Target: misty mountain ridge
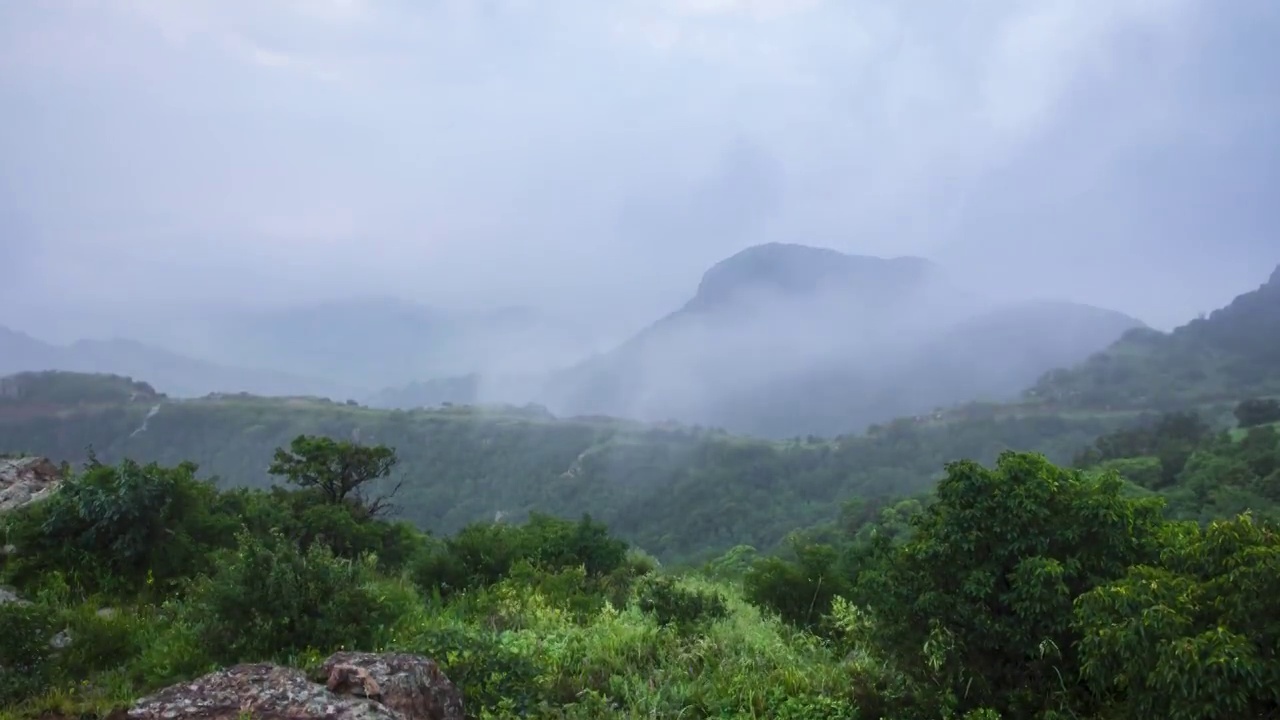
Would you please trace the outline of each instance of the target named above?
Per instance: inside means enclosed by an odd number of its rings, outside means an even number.
[[[55,458],[78,461],[89,444],[105,457],[169,463],[190,458],[232,486],[259,484],[272,451],[303,431],[396,446],[417,474],[403,506],[424,526],[450,530],[501,511],[597,512],[661,550],[671,549],[697,516],[738,517],[737,509],[784,506],[801,518],[839,497],[906,494],[931,485],[941,464],[962,456],[990,462],[1003,448],[1018,447],[1045,452],[1063,462],[1098,437],[1163,409],[1196,410],[1208,418],[1220,417],[1244,399],[1280,394],[1280,283],[1271,282],[1239,296],[1227,306],[1166,334],[1135,325],[1107,348],[1071,368],[1050,372],[1019,402],[961,404],[940,412],[904,417],[829,441],[773,442],[728,436],[713,429],[654,425],[609,418],[556,418],[540,408],[456,408],[389,413],[325,400],[222,396],[190,400],[157,398],[136,383],[101,375],[38,373],[0,380],[0,438],[10,447]],[[913,388],[924,396],[949,388],[938,358],[923,352],[915,357],[932,376],[906,364],[901,375],[916,385],[845,384],[838,364],[770,386],[775,395],[739,394],[720,407],[761,423],[845,422],[849,399],[903,403],[898,394]],[[1060,352],[1042,341],[1055,338],[1069,348],[1081,333],[1108,333],[1108,323],[1131,324],[1124,315],[1072,303],[1029,302],[982,311],[926,344],[960,369],[982,360],[996,368],[976,377],[1000,380],[1002,356],[990,347],[1019,337],[1006,332],[1049,317],[1061,321],[1036,342],[1018,347]],[[767,526],[752,517],[741,526],[762,535],[744,541],[773,543],[801,522]],[[802,407],[795,399],[830,400]],[[736,508],[725,514],[726,497]]]
[[[713,311],[742,305],[751,296],[763,295],[772,301],[794,298],[803,298],[828,293],[870,305],[895,302],[902,293],[918,288],[939,274],[939,268],[928,260],[916,257],[882,258],[846,254],[832,249],[795,244],[769,243],[747,248],[714,265],[704,273],[694,296],[680,311],[688,313]]]
[[[1186,387],[1196,388],[1196,401],[1280,394],[1280,379],[1274,371],[1280,360],[1280,266],[1276,267],[1266,282],[1254,290],[1238,295],[1230,304],[1165,333],[1148,328],[1130,329],[1115,343],[1076,366],[1047,372],[1027,393],[1028,398],[1061,406],[1175,408],[1187,404]]]
[[[276,370],[235,367],[200,360],[127,339],[82,339],[68,345],[57,345],[45,342],[23,332],[0,326],[0,376],[29,371],[54,370],[127,376],[148,381],[162,393],[179,397],[198,397],[213,392],[243,392],[266,395],[308,395],[348,397],[353,391],[338,384]]]
[[[835,434],[859,431],[869,424],[966,400],[1012,400],[1046,371],[1081,361],[1143,323],[1122,313],[1064,301],[994,302],[960,288],[940,266],[921,258],[878,258],[792,244],[770,244],[748,248],[708,269],[691,301],[612,350],[555,375],[539,399],[558,414],[597,414],[714,425],[733,431],[768,435]]]

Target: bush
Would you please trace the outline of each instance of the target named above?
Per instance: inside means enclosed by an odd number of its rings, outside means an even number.
[[[502,644],[496,632],[463,626],[425,627],[406,643],[405,650],[434,658],[448,677],[462,691],[469,716],[481,717],[483,711],[496,712],[500,708],[512,717],[524,717],[546,698],[540,682],[544,670],[529,658]]]
[[[648,577],[642,582],[638,592],[637,603],[641,611],[651,615],[662,625],[671,625],[683,634],[693,633],[710,623],[728,616],[728,607],[724,597],[715,591],[683,587],[673,578],[668,576]]]
[[[331,651],[343,648],[372,648],[380,633],[395,624],[400,607],[381,603],[370,587],[377,558],[369,557],[354,561],[338,558],[327,547],[316,544],[304,551],[278,533],[262,539],[244,532],[239,535],[237,548],[218,557],[213,574],[195,581],[187,608],[187,618],[202,630],[202,643],[212,659],[220,663],[267,660],[311,649]]]
[[[50,639],[57,631],[56,612],[43,605],[14,602],[0,604],[0,670],[0,706],[17,703],[39,694],[48,689],[54,679],[54,669]]]
[[[139,587],[165,591],[206,566],[209,550],[230,545],[235,525],[232,517],[210,513],[219,494],[211,484],[195,479],[196,465],[187,462],[168,469],[153,463],[143,466],[128,459],[113,467],[92,462],[84,472],[65,481],[60,490],[44,502],[28,505],[7,518],[8,532],[17,552],[6,571],[21,585],[32,583],[53,570],[68,574],[82,593],[136,594]]]
[[[490,586],[508,577],[517,564],[526,563],[544,572],[555,573],[581,566],[588,577],[597,579],[612,575],[628,567],[642,573],[645,563],[640,557],[629,557],[627,544],[608,535],[607,528],[585,516],[577,523],[535,513],[525,525],[519,526],[500,523],[474,523],[464,528],[455,535],[411,560],[410,574],[414,581],[424,592],[445,597],[464,590]]]
[[[744,591],[748,600],[759,607],[778,613],[784,621],[801,628],[815,630],[819,628],[823,617],[830,612],[834,598],[847,592],[849,585],[849,573],[840,566],[840,553],[832,546],[798,542],[793,544],[794,562],[775,557],[767,557],[756,560],[744,578]]]

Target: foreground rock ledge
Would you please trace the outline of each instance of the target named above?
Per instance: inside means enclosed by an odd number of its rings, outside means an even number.
[[[209,674],[188,683],[175,685],[140,700],[126,713],[131,720],[241,720],[245,719],[284,720],[324,718],[334,720],[464,720],[462,695],[432,660],[416,655],[345,652],[333,655],[323,663],[314,682],[300,670],[268,664],[242,664]]]

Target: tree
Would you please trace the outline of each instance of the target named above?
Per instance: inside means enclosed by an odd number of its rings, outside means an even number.
[[[277,447],[269,470],[270,474],[284,477],[289,483],[319,492],[327,502],[334,504],[353,503],[365,509],[371,518],[390,510],[389,501],[403,484],[399,481],[390,492],[369,500],[364,495],[364,487],[370,483],[388,476],[398,461],[394,449],[381,445],[368,446],[348,441],[338,441],[327,437],[300,435],[292,441],[289,451]]]
[[[926,684],[935,684],[958,713],[988,707],[1007,717],[1047,717],[1060,708],[1086,709],[1089,702],[1070,680],[1078,674],[1075,646],[1079,637],[1071,622],[1074,599],[1102,583],[1121,578],[1132,565],[1156,561],[1157,535],[1163,524],[1160,500],[1126,498],[1122,479],[1113,472],[1088,474],[1056,467],[1040,454],[1005,452],[992,470],[971,461],[952,462],[937,489],[936,500],[913,519],[914,535],[904,545],[887,545],[879,570],[869,566],[859,574],[857,593],[870,606],[877,621],[875,633],[907,674]]]
[[[1076,601],[1075,623],[1080,633],[1081,678],[1094,693],[1111,701],[1109,717],[1190,720],[1275,717],[1280,710],[1280,617],[1280,534],[1274,526],[1253,520],[1248,514],[1226,521],[1217,521],[1204,528],[1193,522],[1172,524],[1165,530],[1160,564],[1134,566],[1122,577],[1087,592]]]
[[[1280,421],[1280,401],[1273,399],[1252,398],[1241,401],[1233,411],[1240,428],[1248,428]]]

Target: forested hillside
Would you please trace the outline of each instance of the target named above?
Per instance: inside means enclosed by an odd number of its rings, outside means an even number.
[[[638,423],[591,417],[557,419],[539,406],[388,411],[323,400],[223,395],[177,402],[123,379],[62,373],[28,374],[6,380],[0,393],[0,449],[79,462],[90,446],[106,461],[127,458],[173,464],[190,459],[225,486],[265,487],[271,452],[302,433],[391,445],[400,455],[400,516],[432,532],[450,533],[470,522],[502,516],[518,519],[535,510],[568,517],[589,511],[621,536],[667,560],[705,558],[739,544],[772,549],[791,531],[833,520],[846,499],[907,496],[931,488],[945,463],[962,457],[990,463],[1005,449],[1040,451],[1056,462],[1068,462],[1102,434],[1153,419],[1163,404],[1149,408],[1139,403],[1151,375],[1167,365],[1185,369],[1168,383],[1176,409],[1196,410],[1212,430],[1231,426],[1234,405],[1280,383],[1280,365],[1269,354],[1280,334],[1270,332],[1280,311],[1274,282],[1206,318],[1179,329],[1144,354],[1132,353],[1133,337],[1118,342],[1106,356],[1125,357],[1130,374],[1091,375],[1101,359],[1046,378],[1025,403],[971,404],[875,426],[864,435],[767,441],[737,437],[712,429]],[[1238,396],[1211,381],[1217,376],[1186,359],[1206,357],[1250,380],[1232,385]],[[1044,394],[1043,388],[1067,388],[1074,378],[1105,378],[1105,395]]]
[[[769,549],[793,529],[833,517],[839,500],[855,495],[875,496],[915,492],[931,485],[945,461],[959,457],[991,458],[1011,447],[1041,450],[1062,460],[1126,417],[997,416],[974,409],[971,416],[937,423],[906,420],[886,426],[869,436],[772,442],[745,439],[706,429],[650,426],[602,418],[556,420],[538,408],[483,409],[460,407],[428,411],[385,411],[310,399],[267,399],[236,395],[178,402],[135,391],[131,382],[117,378],[51,372],[7,379],[8,397],[0,400],[0,448],[79,462],[90,445],[103,460],[127,458],[173,464],[190,459],[226,486],[265,487],[271,452],[299,434],[317,434],[394,446],[402,457],[396,475],[406,481],[397,498],[403,517],[434,532],[451,532],[469,522],[505,515],[517,519],[532,509],[572,517],[586,511],[609,524],[619,534],[666,559],[708,556],[742,542]]]
[[[1276,268],[1265,285],[1239,296],[1227,306],[1165,334],[1149,329],[1131,329],[1120,341],[1080,365],[1047,373],[1028,393],[1028,399],[1066,408],[1133,408],[1170,410],[1201,402],[1229,400],[1280,393],[1280,267]]]

